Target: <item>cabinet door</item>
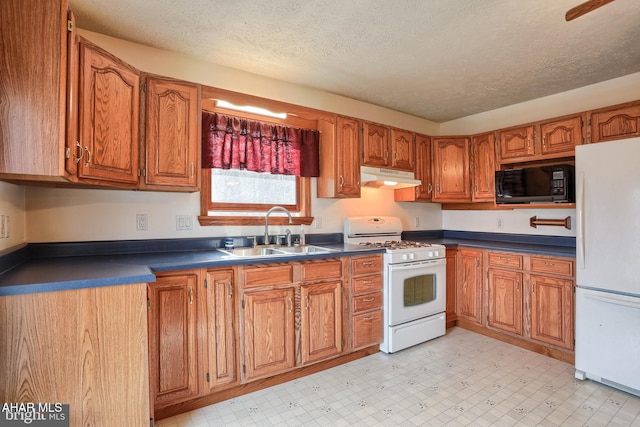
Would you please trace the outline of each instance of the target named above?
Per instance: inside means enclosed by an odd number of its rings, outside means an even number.
[[[459,249],[456,261],[456,309],[458,318],[464,318],[482,325],[482,286],[483,254],[481,250],[465,249]]]
[[[381,125],[365,122],[363,125],[363,147],[362,151],[363,155],[363,164],[368,166],[389,167],[391,163],[389,157],[389,128]]]
[[[360,178],[359,125],[358,121],[354,119],[338,116],[337,121],[336,138],[337,148],[336,152],[337,156],[336,166],[337,170],[338,189],[338,197],[360,197]]]
[[[200,111],[199,107],[200,91],[198,85],[173,80],[154,77],[148,77],[146,87],[145,124],[146,156],[143,167],[145,171],[143,187],[167,188],[197,191],[198,187],[198,179],[200,144],[199,121]]]
[[[523,305],[522,290],[523,276],[521,272],[510,271],[495,269],[488,269],[488,325],[495,328],[522,335],[522,309]]]
[[[373,311],[359,314],[353,316],[352,335],[352,345],[354,350],[365,347],[378,344],[383,341],[383,319],[382,310]]]
[[[294,367],[295,362],[294,345],[295,338],[294,325],[294,310],[295,292],[293,287],[289,288],[248,292],[244,293],[244,365],[245,379],[248,381],[272,375]]]
[[[234,273],[232,269],[215,269],[206,272],[203,302],[203,316],[204,324],[200,326],[206,330],[206,339],[203,343],[203,351],[205,382],[203,388],[205,392],[212,392],[221,387],[237,382],[235,327],[235,292]]]
[[[398,189],[394,190],[394,201],[411,201],[430,202],[432,197],[432,191],[433,187],[432,182],[431,138],[420,134],[416,135],[415,152],[415,178],[422,181],[421,186]]]
[[[156,282],[149,285],[149,298],[150,302],[149,319],[151,391],[156,408],[192,398],[198,396],[196,326],[196,306],[198,275],[194,274],[158,274]]]
[[[494,133],[486,133],[486,134],[474,136],[472,140],[473,176],[472,183],[473,181],[472,201],[486,201],[488,202],[495,201],[495,137]]]
[[[415,165],[415,141],[414,134],[410,132],[396,129],[391,129],[391,151],[392,155],[391,160],[391,167],[395,169],[414,171]]]
[[[590,121],[591,125],[591,143],[609,141],[640,136],[640,103],[635,105],[619,106],[597,110],[592,112]]]
[[[81,39],[79,46],[80,61],[79,70],[79,133],[83,156],[78,163],[78,174],[81,179],[111,183],[129,184],[138,184],[139,131],[139,76],[137,71],[103,50]]]
[[[573,280],[531,274],[530,278],[531,290],[531,338],[546,343],[573,350]]]
[[[561,153],[570,156],[575,156],[575,147],[582,144],[583,138],[582,134],[583,124],[581,116],[576,116],[569,118],[548,122],[544,122],[540,124],[540,130],[542,143],[541,152],[544,155]]]
[[[470,142],[469,138],[459,137],[453,138],[433,138],[433,178],[435,189],[433,196],[433,201],[438,202],[467,202],[471,200],[470,176]]]
[[[503,130],[499,132],[500,150],[500,155],[501,159],[508,159],[512,158],[533,156],[535,153],[534,128],[533,126],[526,126],[518,128]]]
[[[301,286],[301,317],[302,363],[305,364],[324,359],[342,353],[342,281]]]

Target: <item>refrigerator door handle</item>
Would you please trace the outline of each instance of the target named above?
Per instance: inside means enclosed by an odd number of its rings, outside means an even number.
[[[581,172],[578,181],[578,202],[576,211],[577,217],[577,222],[579,237],[578,241],[580,246],[577,248],[578,262],[580,268],[585,269],[585,249],[586,245],[585,238],[585,220],[584,216],[585,198],[585,181],[584,172]]]
[[[637,298],[627,297],[621,295],[611,294],[601,295],[603,294],[597,294],[589,293],[585,294],[585,298],[600,302],[607,303],[615,305],[624,306],[635,309],[640,309],[640,302]]]

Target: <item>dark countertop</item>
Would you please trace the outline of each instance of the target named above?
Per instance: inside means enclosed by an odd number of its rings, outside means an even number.
[[[16,249],[0,253],[0,296],[67,290],[137,283],[155,282],[155,272],[251,264],[296,261],[358,255],[365,253],[384,253],[383,249],[343,244],[341,233],[321,236],[312,235],[314,240],[307,243],[335,250],[334,252],[305,255],[285,255],[244,258],[233,257],[217,251],[215,247],[221,247],[224,239],[165,239],[144,241],[86,242],[36,244],[25,244]],[[449,247],[463,247],[568,257],[575,257],[575,240],[571,238],[447,231],[419,231],[403,233],[402,239],[442,244]],[[237,246],[249,246],[248,242],[240,241]]]

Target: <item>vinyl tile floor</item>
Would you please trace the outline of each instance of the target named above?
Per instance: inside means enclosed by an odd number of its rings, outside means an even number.
[[[543,426],[640,426],[640,398],[590,380],[582,381],[575,379],[572,365],[478,334],[457,327],[447,331],[447,335],[390,355],[381,352],[328,370],[156,422],[156,427],[262,426]]]

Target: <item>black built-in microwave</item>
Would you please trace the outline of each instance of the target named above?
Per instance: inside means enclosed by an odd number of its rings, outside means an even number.
[[[519,203],[575,203],[575,187],[574,166],[567,164],[557,164],[559,165],[539,166],[518,168],[496,171],[495,175],[496,203],[500,204]]]

